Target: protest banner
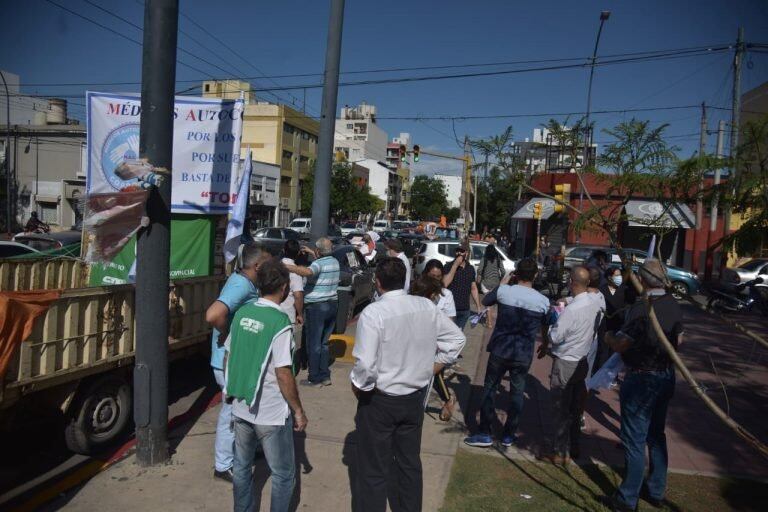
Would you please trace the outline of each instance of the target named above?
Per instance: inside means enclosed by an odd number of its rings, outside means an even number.
[[[242,100],[223,100],[180,96],[175,99],[172,180],[172,212],[191,214],[229,214],[237,198],[236,178],[239,156],[244,104]],[[141,108],[141,97],[137,94],[123,94],[87,92],[87,141],[88,145],[87,190],[88,194],[103,193],[116,193],[136,185],[140,180],[124,173],[139,160],[139,132]]]

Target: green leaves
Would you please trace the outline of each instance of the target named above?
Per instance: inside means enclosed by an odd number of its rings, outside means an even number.
[[[416,176],[411,187],[411,212],[414,217],[418,219],[435,219],[447,211],[448,207],[447,199],[447,195],[444,184],[437,178],[422,175]]]
[[[330,206],[331,215],[338,219],[355,218],[361,213],[365,214],[374,213],[383,208],[383,201],[372,194],[367,186],[363,187],[358,178],[353,176],[351,164],[334,164],[331,179]],[[303,214],[311,215],[314,185],[314,170],[302,184],[301,197],[301,210]]]

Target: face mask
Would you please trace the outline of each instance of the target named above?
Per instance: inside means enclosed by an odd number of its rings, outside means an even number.
[[[623,279],[621,275],[617,275],[619,276],[612,276],[611,279],[615,285],[617,287],[621,285],[623,281]]]

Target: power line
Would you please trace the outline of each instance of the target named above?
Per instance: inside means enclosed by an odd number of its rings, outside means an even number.
[[[489,62],[483,63],[472,63],[431,66],[424,66],[381,68],[341,71],[342,75],[383,73],[409,71],[416,71],[446,69],[455,69],[541,63],[590,60],[586,57],[565,57],[560,58]],[[597,59],[638,56],[653,57],[657,54],[667,54],[671,52],[681,55],[693,52],[699,53],[704,52],[720,51],[733,48],[728,45],[711,45],[706,46],[622,53],[598,56]],[[25,84],[25,86],[54,87],[79,86],[105,86],[140,85],[142,82],[121,81],[123,82],[98,82],[40,83]],[[277,75],[263,75],[259,77],[245,77],[244,80],[295,78],[322,76],[322,72],[300,73]],[[218,38],[193,21],[186,15],[181,13],[182,17],[186,18],[211,37],[248,64],[252,65]],[[203,81],[204,77],[199,79],[177,80],[178,83],[190,83]],[[598,61],[596,65],[601,65]]]
[[[43,0],[48,3],[57,7],[73,15],[91,23],[139,46],[142,46],[142,42],[119,32],[95,20],[68,8],[52,0]],[[179,59],[177,59],[177,63],[202,74],[207,74],[206,72]]]

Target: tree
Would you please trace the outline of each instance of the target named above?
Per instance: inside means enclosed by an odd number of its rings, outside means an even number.
[[[421,175],[415,177],[414,181],[411,187],[411,213],[418,219],[426,220],[433,219],[446,212],[448,207],[447,198],[447,194],[444,184],[437,178]]]
[[[446,220],[450,223],[454,223],[460,217],[461,213],[461,212],[460,208],[456,207],[450,207],[452,208],[448,208],[445,212]]]
[[[740,254],[758,254],[765,246],[768,241],[768,183],[768,115],[758,120],[746,122],[742,129],[741,144],[737,153],[739,158],[735,164],[738,172],[726,183],[714,192],[722,195],[724,204],[732,207],[733,213],[740,216],[743,221],[736,230],[725,237],[723,243],[725,250],[735,250]]]
[[[382,208],[382,200],[370,193],[369,186],[362,187],[352,173],[351,165],[344,163],[333,165],[331,180],[330,203],[330,212],[332,216],[338,219],[354,218],[361,214],[374,213]],[[311,215],[314,187],[314,170],[308,176],[303,185],[301,193],[301,212],[306,215]]]

